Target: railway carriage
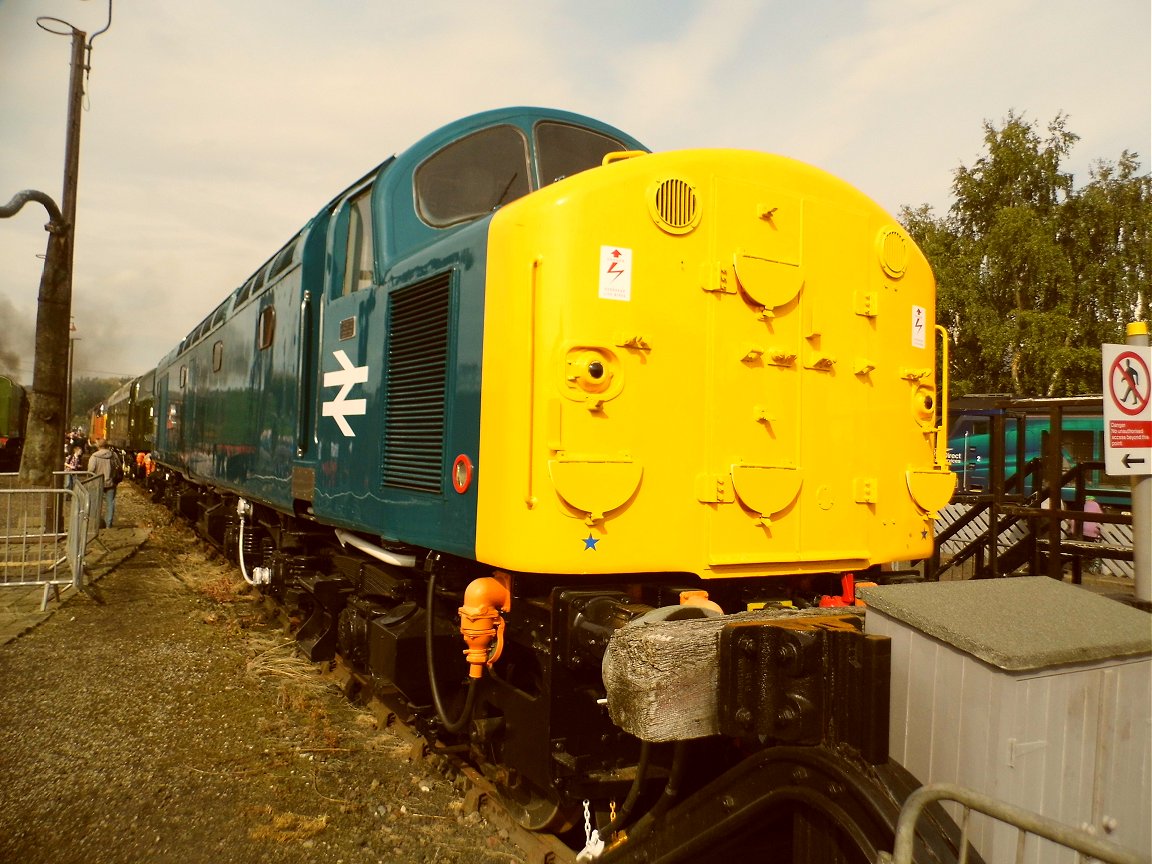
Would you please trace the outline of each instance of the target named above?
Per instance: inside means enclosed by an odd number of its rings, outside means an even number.
[[[309,613],[297,638],[313,660],[340,653],[384,691],[400,694],[430,736],[468,749],[526,826],[564,832],[589,801],[594,811],[652,808],[627,842],[621,819],[607,829],[622,857],[651,824],[691,824],[729,789],[757,788],[755,817],[707,818],[698,833],[755,836],[797,860],[867,860],[886,841],[909,781],[888,760],[880,715],[886,684],[883,645],[860,632],[858,619],[797,612],[811,606],[852,606],[854,579],[885,580],[899,563],[930,554],[933,516],[953,491],[938,427],[933,278],[925,258],[889,215],[850,186],[801,162],[754,152],[706,149],[654,154],[617,128],[565,111],[519,108],[482,113],[439,129],[350,185],[188,334],[155,370],[156,446],[165,496],[242,563],[248,579]],[[700,718],[665,683],[648,687],[620,671],[622,637],[667,630],[669,642],[652,664],[676,666],[691,642],[715,677]],[[923,860],[946,860],[951,848],[943,830],[922,848]],[[857,806],[835,801],[828,786],[850,789]],[[663,705],[656,720],[637,709],[646,702]],[[735,627],[748,651],[727,650]]]

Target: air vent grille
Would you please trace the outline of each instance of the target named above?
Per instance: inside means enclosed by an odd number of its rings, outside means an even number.
[[[689,232],[698,224],[700,217],[699,202],[695,187],[683,179],[671,178],[662,181],[656,185],[651,202],[651,211],[658,225],[668,233],[681,234]]]
[[[383,482],[385,486],[438,494],[443,492],[445,433],[450,324],[451,274],[443,275],[392,293],[389,298],[389,337],[383,453]]]

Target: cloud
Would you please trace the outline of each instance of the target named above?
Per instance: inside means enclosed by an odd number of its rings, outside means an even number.
[[[117,6],[112,28],[95,42],[84,113],[74,289],[79,368],[138,375],[161,357],[337,192],[388,156],[445,122],[490,107],[536,103],[588,113],[620,126],[658,150],[723,145],[783,153],[836,173],[894,212],[901,204],[947,206],[952,172],[982,152],[982,120],[997,121],[1013,108],[1044,124],[1060,109],[1070,113],[1069,129],[1083,136],[1070,167],[1083,177],[1091,160],[1132,148],[1150,158],[1148,0],[1115,0],[1104,9],[1076,0],[876,0],[798,3],[722,0],[704,6],[684,1],[532,0],[472,4],[435,0],[402,4],[329,4],[314,0],[202,1],[155,0]],[[92,31],[103,25],[104,4],[0,0],[0,200],[23,188],[38,188],[60,199],[69,40],[41,32],[33,22],[38,13],[65,16]],[[42,214],[29,211],[0,223],[0,326],[6,351],[17,342],[17,317],[30,328],[46,239]]]

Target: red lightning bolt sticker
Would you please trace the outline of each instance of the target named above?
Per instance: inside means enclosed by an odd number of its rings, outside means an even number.
[[[913,305],[912,310],[911,342],[913,347],[922,349],[926,347],[926,334],[928,330],[928,325],[925,307]]]
[[[616,246],[602,246],[600,250],[599,297],[604,299],[630,302],[632,282],[632,249]]]

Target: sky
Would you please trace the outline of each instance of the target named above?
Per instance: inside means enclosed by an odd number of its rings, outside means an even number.
[[[1152,162],[1152,5],[1146,0],[645,0],[420,0],[114,0],[111,28],[94,39],[82,121],[73,293],[76,377],[135,376],[149,369],[335,194],[386,158],[443,124],[490,107],[536,105],[568,109],[613,123],[658,151],[717,146],[775,152],[808,162],[847,180],[893,213],[927,203],[941,216],[950,207],[953,172],[983,155],[984,122],[1000,126],[1011,111],[1044,129],[1060,111],[1080,139],[1065,167],[1082,186],[1093,163],[1136,151],[1146,172]],[[59,18],[91,34],[105,26],[109,0],[0,0],[0,206],[21,189],[39,189],[61,202],[71,40],[38,28],[38,16]],[[44,209],[33,203],[0,224],[0,372],[30,384],[38,288],[47,238]]]

